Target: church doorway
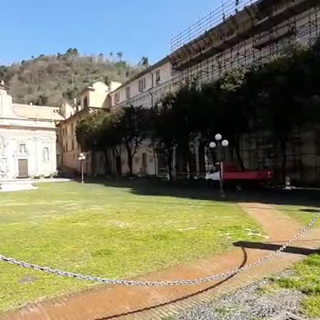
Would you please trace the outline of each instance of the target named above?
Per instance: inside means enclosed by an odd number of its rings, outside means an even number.
[[[28,176],[28,160],[26,159],[18,159],[18,177],[21,178],[27,178]]]

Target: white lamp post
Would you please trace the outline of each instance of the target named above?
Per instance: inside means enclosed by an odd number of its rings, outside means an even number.
[[[217,145],[215,142],[211,142],[209,145],[209,146],[211,149],[215,149]]]
[[[227,140],[223,140],[221,143],[222,146],[224,147],[228,147],[229,145],[229,141]]]
[[[219,142],[222,140],[222,135],[219,133],[215,135],[215,139],[218,143]]]
[[[81,166],[81,183],[84,183],[84,170],[83,161],[87,159],[86,158],[84,154],[82,153],[81,152],[78,158],[79,162],[80,160]]]
[[[223,139],[222,135],[219,133],[215,135],[215,141],[210,142],[209,146],[212,150],[217,149],[220,147],[225,148],[227,148],[229,145],[229,141],[225,139]],[[220,169],[219,180],[220,190],[220,194],[222,198],[225,198],[224,187],[224,170],[223,159],[221,158],[219,163]]]

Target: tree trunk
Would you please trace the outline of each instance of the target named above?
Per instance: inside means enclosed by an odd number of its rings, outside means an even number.
[[[286,139],[282,139],[281,141],[282,157],[282,182],[285,186],[286,185],[287,167],[287,143]]]
[[[109,174],[111,173],[110,170],[110,165],[108,155],[108,151],[106,148],[104,151],[105,163],[104,161],[105,169],[105,174]]]
[[[96,151],[92,150],[91,150],[90,154],[91,158],[91,173],[92,177],[95,177],[96,175]]]
[[[187,138],[186,139],[184,142],[183,151],[183,155],[186,160],[185,167],[185,169],[184,169],[187,174],[188,179],[190,179],[192,175],[191,174],[191,159],[190,144],[190,140],[191,139]]]
[[[131,147],[127,144],[126,143],[127,155],[127,162],[129,170],[129,173],[131,177],[133,174],[133,157]]]
[[[155,174],[153,175],[157,176],[158,172],[156,172],[160,169],[157,167],[158,163],[158,159],[156,150],[154,141],[152,139],[152,150],[153,154],[154,166],[154,172]]]
[[[118,154],[116,157],[116,167],[117,175],[121,177],[122,175],[122,169],[121,158]]]
[[[243,160],[241,155],[240,144],[240,137],[236,137],[235,146],[235,151],[238,163],[239,163],[241,170],[245,170],[245,168]]]
[[[169,175],[170,180],[172,180],[173,176],[172,178],[172,166],[173,154],[172,150],[169,150],[167,159],[167,163],[168,167]]]
[[[205,144],[203,143],[202,142],[199,146],[199,152],[198,150],[199,158],[199,166],[200,174],[205,174],[206,169],[205,152]]]
[[[112,149],[112,153],[114,158],[115,164],[115,173],[117,176],[121,176],[122,174],[121,156],[119,154],[116,149],[116,147],[115,147],[113,148]]]

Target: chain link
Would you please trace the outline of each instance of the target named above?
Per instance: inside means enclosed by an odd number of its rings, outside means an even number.
[[[155,281],[141,281],[117,279],[102,278],[89,275],[85,275],[77,273],[68,272],[60,270],[29,263],[12,258],[4,256],[0,254],[0,261],[4,262],[24,268],[31,269],[42,272],[59,276],[107,284],[131,286],[145,286],[149,287],[156,286],[166,286],[189,285],[195,285],[210,282],[219,279],[224,279],[235,275],[259,266],[282,253],[289,246],[296,241],[308,231],[317,221],[320,217],[320,212],[312,219],[310,223],[296,234],[294,238],[284,244],[284,245],[274,252],[261,258],[255,262],[239,268],[226,272],[201,278],[186,280]]]

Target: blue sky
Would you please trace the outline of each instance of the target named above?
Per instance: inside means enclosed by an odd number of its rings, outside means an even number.
[[[221,0],[120,0],[35,0],[0,0],[0,64],[7,64],[43,54],[49,54],[66,51],[68,47],[76,47],[82,54],[96,54],[103,53],[108,56],[111,51],[115,52],[122,51],[126,59],[131,62],[138,62],[142,56],[148,56],[151,62],[155,62],[165,56],[170,50],[170,38],[179,33],[220,4]]]

